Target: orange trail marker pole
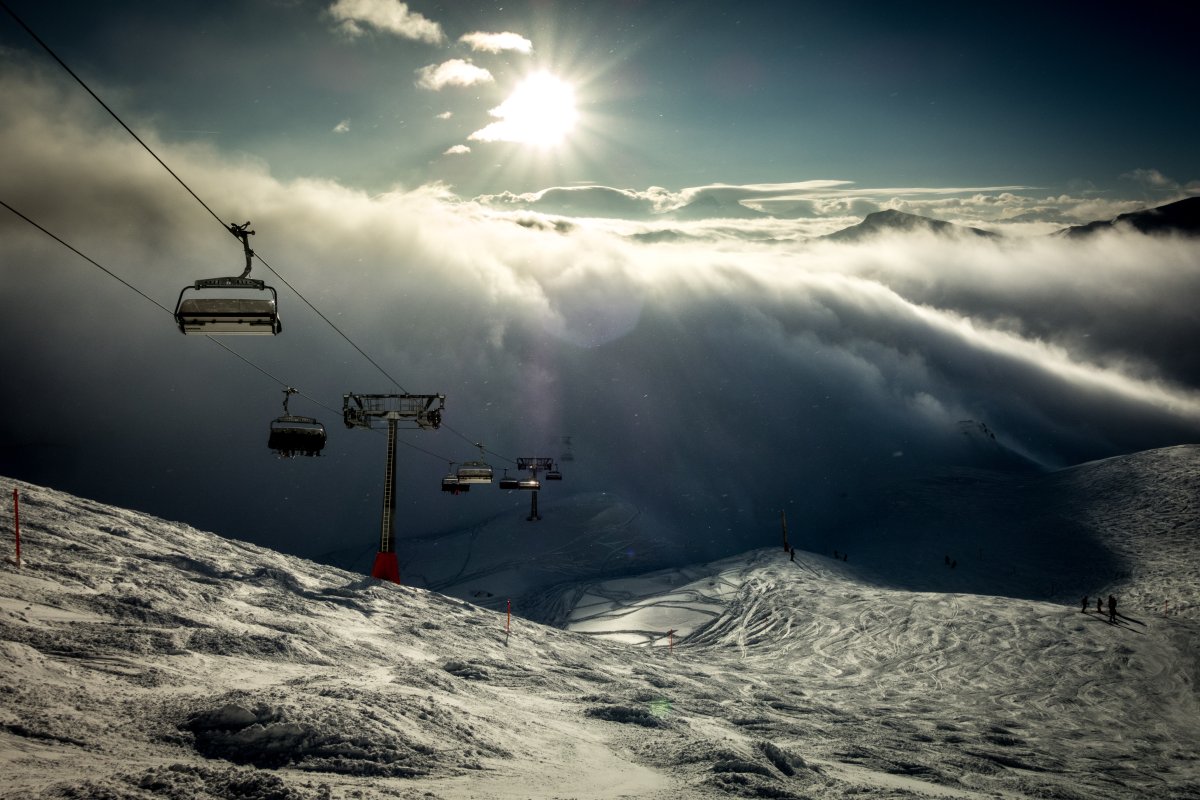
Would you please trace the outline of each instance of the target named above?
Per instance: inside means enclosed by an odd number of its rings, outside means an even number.
[[[20,568],[21,564],[20,539],[19,518],[19,493],[18,489],[14,487],[13,492],[14,533],[15,535],[15,562],[17,567]]]
[[[668,631],[669,643],[669,654],[673,654],[673,635],[675,631],[673,628]]]
[[[508,599],[507,604],[506,631],[506,637],[510,634],[511,622],[511,599]]]

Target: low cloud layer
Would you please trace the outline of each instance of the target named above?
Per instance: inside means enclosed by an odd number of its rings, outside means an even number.
[[[1200,438],[1200,367],[1192,350],[1200,331],[1191,300],[1200,295],[1200,243],[1113,231],[1083,242],[1043,237],[985,240],[914,234],[845,245],[784,235],[786,221],[725,221],[720,240],[701,235],[705,222],[678,222],[696,235],[651,244],[616,224],[541,216],[511,205],[466,201],[438,186],[404,189],[374,197],[322,181],[279,183],[260,165],[233,161],[205,148],[164,144],[147,131],[152,146],[227,221],[253,221],[255,250],[410,392],[447,395],[444,430],[406,433],[400,468],[400,538],[461,526],[495,513],[522,513],[527,500],[488,487],[457,498],[437,491],[448,462],[474,458],[476,440],[505,457],[557,455],[570,434],[576,458],[543,497],[543,535],[553,535],[553,500],[566,492],[610,492],[633,500],[682,562],[772,542],[781,507],[797,530],[829,532],[857,524],[893,479],[957,465],[1013,467],[1024,460],[1049,467]],[[223,340],[256,366],[250,366],[202,338],[180,336],[171,317],[0,208],[5,289],[0,294],[0,336],[14,354],[0,406],[0,472],[134,507],[307,556],[376,546],[384,437],[340,425],[341,394],[398,391],[261,264],[253,273],[279,288],[283,334]],[[3,78],[0,141],[10,167],[0,179],[0,197],[169,307],[191,280],[240,272],[241,247],[137,146],[84,103],[34,80]],[[271,376],[302,390],[290,410],[323,419],[331,439],[321,459],[275,460],[266,449],[267,424],[281,413],[282,388]],[[591,188],[571,200],[645,210],[663,199],[651,193]],[[728,197],[729,186],[702,194]]]
[[[1140,198],[1100,197],[1090,193],[1044,196],[1031,187],[1013,186],[959,187],[860,187],[848,180],[815,180],[779,184],[733,185],[718,184],[671,190],[660,187],[625,189],[601,186],[550,187],[535,192],[490,194],[476,197],[477,202],[499,209],[517,208],[545,213],[642,220],[771,219],[808,221],[816,235],[832,232],[876,211],[894,210],[991,230],[1026,235],[1050,233],[1071,225],[1114,219],[1118,215],[1172,202],[1200,192],[1200,185],[1182,185],[1151,169],[1124,176],[1138,181]]]

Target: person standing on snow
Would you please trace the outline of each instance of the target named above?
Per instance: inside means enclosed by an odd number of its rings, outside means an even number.
[[[1115,623],[1117,618],[1116,604],[1116,600],[1114,596],[1110,594],[1107,601],[1109,618],[1109,623]]]
[[[1081,611],[1085,614],[1088,610],[1088,604],[1089,597],[1085,595],[1082,599],[1082,607]]]

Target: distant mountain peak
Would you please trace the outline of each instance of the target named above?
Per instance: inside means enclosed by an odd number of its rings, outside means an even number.
[[[941,235],[969,234],[981,237],[996,237],[994,233],[980,229],[892,209],[887,209],[870,213],[858,224],[827,235],[821,238],[837,241],[856,241],[891,232],[931,232]]]
[[[1200,235],[1200,196],[1194,196],[1171,203],[1139,211],[1122,214],[1111,220],[1094,221],[1084,225],[1074,226],[1062,230],[1057,234],[1073,238],[1087,236],[1103,230],[1111,230],[1120,226],[1128,226],[1144,234],[1177,233],[1192,236]]]

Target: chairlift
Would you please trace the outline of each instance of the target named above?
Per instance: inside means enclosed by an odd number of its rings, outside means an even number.
[[[480,460],[464,462],[459,468],[456,473],[459,483],[464,485],[479,484],[490,484],[493,479],[493,468],[483,460],[485,449],[482,444],[476,443],[480,450]]]
[[[551,480],[558,481],[562,480],[562,474],[556,467],[549,470],[545,473],[545,480]]]
[[[499,488],[502,490],[515,490],[519,488],[519,484],[520,482],[518,478],[508,476],[506,469],[504,474],[499,481]]]
[[[251,271],[253,252],[248,245],[248,237],[256,232],[247,229],[250,222],[240,225],[232,224],[227,227],[242,242],[246,260],[246,267],[240,276],[200,279],[181,290],[174,314],[179,330],[186,335],[277,335],[282,328],[277,309],[277,292],[263,281],[247,277]],[[260,297],[230,296],[230,291],[236,292],[242,290],[270,291],[270,298]],[[222,296],[183,297],[189,290],[200,292],[211,290],[219,291]]]
[[[447,492],[453,495],[457,495],[470,490],[470,485],[463,483],[453,469],[453,462],[450,462],[450,472],[443,477],[441,487],[443,492]]]
[[[324,426],[314,418],[289,414],[288,401],[291,394],[299,393],[295,388],[287,387],[284,391],[285,396],[283,401],[284,415],[271,422],[267,446],[281,457],[293,458],[300,455],[312,457],[320,454],[326,444],[326,432]]]
[[[519,479],[517,488],[521,490],[531,490],[535,491],[541,489],[541,482],[535,477],[530,477]]]

